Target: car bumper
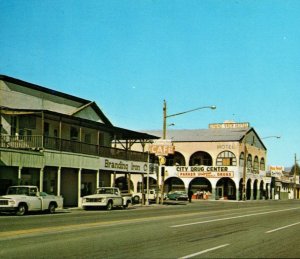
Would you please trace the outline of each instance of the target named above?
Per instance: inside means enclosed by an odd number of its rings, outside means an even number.
[[[84,202],[83,204],[82,202],[82,207],[104,207],[108,204],[105,203],[99,202]]]
[[[15,212],[17,209],[17,207],[0,207],[0,212]]]

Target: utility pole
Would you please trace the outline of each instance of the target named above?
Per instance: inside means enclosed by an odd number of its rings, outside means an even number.
[[[166,159],[160,159],[159,164],[160,162],[161,176],[161,204],[163,204],[164,200],[164,190],[165,172],[165,167],[164,169]],[[167,111],[167,107],[166,102],[164,99],[163,112],[163,140],[167,139],[166,138],[166,127]],[[163,162],[163,163],[161,162],[162,160]]]
[[[295,153],[294,169],[294,199],[297,199],[296,195],[297,196],[296,181],[297,166],[297,162],[296,155]]]
[[[244,157],[243,174],[243,181],[242,185],[243,183],[242,190],[242,200],[245,201],[246,199],[246,173],[247,161],[247,157],[246,140],[246,134],[244,137],[244,142],[243,140],[244,146]]]
[[[195,111],[202,109],[210,109],[215,110],[216,108],[216,106],[206,106],[200,107],[182,112],[177,113],[169,115],[167,115],[167,105],[165,100],[164,99],[163,108],[163,130],[162,139],[165,140],[166,140],[167,121],[167,118],[176,116]],[[165,163],[166,159],[165,157],[161,157],[160,161],[161,175],[162,179],[161,192],[161,203],[163,204],[164,189],[165,171]],[[159,182],[157,178],[158,184]]]

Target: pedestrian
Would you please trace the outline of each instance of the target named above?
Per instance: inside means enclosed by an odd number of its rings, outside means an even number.
[[[190,189],[188,192],[188,197],[190,204],[192,201],[193,191]]]

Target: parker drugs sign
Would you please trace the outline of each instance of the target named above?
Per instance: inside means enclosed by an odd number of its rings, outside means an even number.
[[[175,146],[172,144],[171,140],[158,140],[153,143],[154,144],[149,145],[149,151],[150,153],[154,153],[157,156],[168,156],[168,154],[174,154],[175,150]]]

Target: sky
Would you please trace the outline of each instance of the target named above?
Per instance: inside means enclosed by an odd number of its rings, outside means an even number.
[[[204,109],[169,118],[167,124],[176,124],[168,129],[206,129],[210,123],[221,123],[225,121],[249,122],[261,138],[268,150],[267,164],[289,167],[294,164],[295,155],[300,159],[299,109],[300,89],[300,0],[80,0],[0,0],[0,57],[0,74],[12,77],[96,102],[100,108],[115,126],[138,131],[162,129],[163,119],[163,100],[167,102],[167,115],[181,112],[204,106],[215,105],[217,110]],[[279,139],[268,136],[281,136]]]

